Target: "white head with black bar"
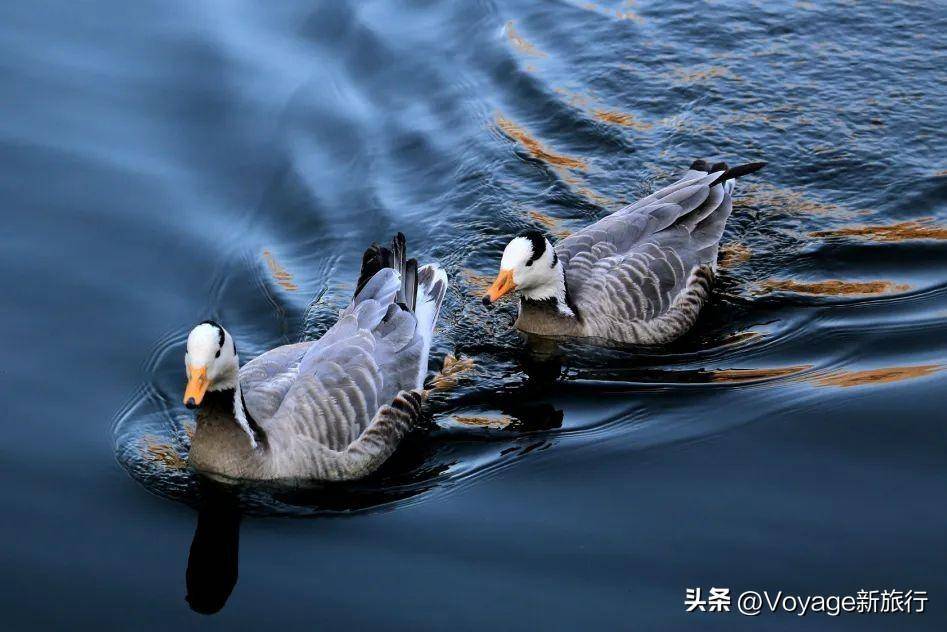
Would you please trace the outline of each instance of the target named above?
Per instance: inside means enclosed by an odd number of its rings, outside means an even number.
[[[234,418],[249,437],[252,445],[256,448],[256,438],[248,422],[239,382],[239,360],[233,338],[219,323],[209,320],[201,323],[192,329],[187,340],[185,363],[188,381],[183,398],[184,405],[190,409],[198,408],[202,403],[207,392],[234,390]]]
[[[487,291],[483,299],[484,305],[490,305],[511,292],[517,292],[527,301],[554,301],[561,313],[571,315],[572,311],[568,305],[563,267],[549,239],[541,231],[529,230],[512,239],[505,248],[501,259],[500,270],[496,279]]]

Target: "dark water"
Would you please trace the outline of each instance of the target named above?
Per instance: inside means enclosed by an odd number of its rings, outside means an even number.
[[[2,455],[2,612],[10,628],[395,628],[669,628],[689,626],[860,629],[901,625],[944,629],[945,609],[947,266],[947,174],[944,156],[946,7],[936,2],[640,2],[619,4],[547,3],[304,2],[4,3],[0,9],[0,198],[4,215],[0,375],[6,419]],[[367,482],[342,488],[246,491],[238,502],[222,498],[182,469],[191,419],[180,405],[184,337],[194,322],[214,316],[236,336],[244,361],[273,346],[320,334],[349,297],[362,248],[399,230],[420,259],[441,261],[453,279],[431,367],[455,353],[466,367],[433,396],[430,428],[411,436],[386,469]],[[725,240],[718,291],[693,334],[669,348],[638,353],[569,348],[562,379],[551,386],[511,326],[512,308],[487,313],[476,299],[509,236],[532,225],[562,236],[668,181],[696,157],[770,163],[764,171],[742,182]],[[850,595],[861,589],[927,590],[931,598],[924,615],[759,616],[683,612],[684,590],[693,586]],[[209,619],[188,608],[185,569],[196,608],[222,609]]]

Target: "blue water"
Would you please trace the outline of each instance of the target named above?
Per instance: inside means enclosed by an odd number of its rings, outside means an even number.
[[[341,627],[411,629],[663,629],[682,628],[887,629],[891,626],[945,628],[947,443],[943,411],[947,402],[947,166],[944,162],[946,8],[936,2],[322,2],[163,2],[8,2],[0,6],[0,195],[2,201],[0,399],[6,414],[0,464],[3,509],[0,608],[9,629],[304,629]],[[452,353],[466,366],[431,397],[429,427],[414,433],[380,474],[358,485],[298,491],[245,489],[235,507],[183,468],[192,418],[180,404],[185,334],[194,323],[212,316],[234,333],[244,361],[273,346],[321,334],[350,295],[364,246],[404,230],[414,255],[444,264],[453,281],[435,341],[432,372]],[[742,182],[727,232],[718,289],[694,332],[666,349],[625,351],[569,347],[552,369],[511,330],[512,306],[487,312],[477,299],[509,237],[530,226],[562,236],[671,180],[695,158],[770,164]],[[684,612],[686,587],[845,595],[864,589],[927,590],[925,614],[821,616]]]

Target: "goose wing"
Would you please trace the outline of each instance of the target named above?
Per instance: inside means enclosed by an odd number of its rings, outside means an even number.
[[[420,364],[425,346],[413,313],[395,302],[402,288],[400,273],[385,267],[372,276],[326,334],[306,350],[298,361],[296,376],[275,412],[267,418],[256,418],[254,410],[250,410],[270,440],[282,443],[292,454],[292,443],[317,443],[331,450],[342,450],[359,437],[376,415],[380,407],[393,401],[399,392],[419,388]],[[248,395],[248,406],[254,395]]]
[[[403,435],[415,424],[421,413],[421,406],[424,396],[423,391],[416,389],[398,392],[393,401],[381,406],[370,424],[360,436],[343,450],[334,450],[314,440],[304,439],[297,440],[292,451],[287,453],[283,465],[288,468],[304,469],[308,477],[324,480],[342,481],[359,479],[375,470],[392,454]]]
[[[684,177],[671,185],[630,205],[561,241],[556,247],[556,253],[563,262],[568,287],[573,301],[585,318],[602,321],[603,325],[639,320],[650,320],[664,313],[687,286],[693,268],[703,265],[714,267],[720,238],[732,207],[730,195],[734,181],[716,182],[723,173],[689,170]]]
[[[318,341],[308,341],[299,343],[281,346],[261,354],[249,362],[240,369],[239,378],[246,406],[254,419],[268,419],[274,415],[288,392],[297,379],[299,372],[299,364],[306,353]]]

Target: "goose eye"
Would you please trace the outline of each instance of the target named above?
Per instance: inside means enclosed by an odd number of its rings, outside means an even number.
[[[533,260],[530,260],[526,262],[525,266],[527,267],[531,267],[533,263]]]
[[[220,350],[218,349],[215,355],[215,358],[219,358],[220,356]]]

